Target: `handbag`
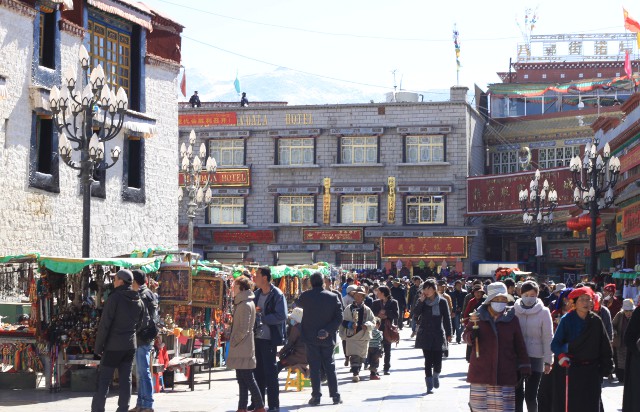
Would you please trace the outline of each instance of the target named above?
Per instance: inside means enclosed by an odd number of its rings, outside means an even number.
[[[383,332],[383,338],[385,342],[390,343],[398,343],[400,339],[398,328],[390,319],[386,319],[385,322]]]
[[[285,359],[293,353],[295,349],[293,345],[285,350],[280,351],[278,354],[279,359],[281,360]]]

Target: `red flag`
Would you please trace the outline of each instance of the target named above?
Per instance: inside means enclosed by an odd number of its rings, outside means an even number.
[[[625,60],[624,67],[625,73],[627,77],[627,78],[631,79],[632,75],[632,70],[630,60],[630,54],[628,50],[626,50]]]
[[[640,23],[637,21],[629,17],[627,10],[623,8],[624,22],[625,29],[630,31],[632,32],[639,33],[640,31]]]
[[[180,88],[183,95],[186,99],[186,70],[187,69],[183,70],[183,74],[182,79],[180,84]]]

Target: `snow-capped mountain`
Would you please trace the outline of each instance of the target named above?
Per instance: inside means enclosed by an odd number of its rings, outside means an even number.
[[[386,101],[385,94],[393,90],[380,88],[361,86],[318,77],[283,68],[278,68],[271,72],[263,73],[247,76],[239,76],[241,91],[246,92],[250,102],[269,101],[288,102],[289,105],[312,105],[381,102]],[[234,78],[226,79],[214,79],[197,69],[187,68],[187,100],[194,90],[198,91],[202,101],[239,101],[240,99],[234,88]],[[444,101],[449,99],[449,89],[430,90],[422,94],[425,101]]]

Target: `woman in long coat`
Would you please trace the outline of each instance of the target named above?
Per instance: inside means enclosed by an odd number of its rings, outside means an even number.
[[[638,389],[640,386],[640,353],[638,345],[640,337],[640,306],[635,308],[632,315],[624,337],[624,343],[626,344],[627,354],[625,369],[623,403],[622,412],[636,412],[640,410],[640,392]]]
[[[256,406],[255,412],[265,412],[263,400],[252,370],[256,368],[256,362],[254,340],[254,328],[256,313],[252,289],[252,283],[246,276],[241,276],[233,282],[234,306],[233,321],[229,344],[229,350],[226,365],[229,369],[236,369],[236,377],[239,387],[238,412],[247,412],[248,390],[251,394],[252,404]]]
[[[439,388],[439,376],[441,372],[443,352],[447,350],[452,337],[452,329],[449,304],[447,300],[443,299],[437,291],[436,283],[434,279],[428,279],[423,283],[421,292],[413,309],[412,314],[414,318],[419,319],[419,326],[416,332],[416,348],[422,349],[425,360],[425,379],[427,387],[427,393],[432,393],[433,388]]]
[[[374,301],[371,308],[375,317],[379,317],[381,320],[380,332],[384,334],[385,325],[389,322],[395,325],[398,325],[399,319],[399,309],[398,302],[391,297],[391,293],[389,288],[385,286],[381,286],[376,290],[377,300]],[[383,340],[384,360],[384,375],[390,375],[391,344],[393,343],[386,340]]]
[[[594,292],[588,287],[581,287],[573,290],[568,297],[574,304],[574,309],[562,317],[552,341],[551,346],[557,360],[557,365],[563,368],[563,373],[554,374],[552,412],[565,412],[565,396],[568,389],[568,412],[600,412],[602,383],[602,378],[609,375],[613,369],[612,349],[608,336],[601,318],[591,311],[594,300]],[[569,388],[566,388],[566,373],[568,373]]]
[[[625,299],[621,304],[620,310],[616,314],[612,322],[613,332],[613,336],[612,345],[614,349],[615,364],[616,366],[615,371],[619,382],[623,383],[624,381],[627,353],[627,349],[624,338],[627,328],[635,306],[632,299]]]
[[[343,321],[339,329],[340,337],[346,342],[345,353],[349,358],[353,375],[352,382],[359,382],[360,379],[359,374],[362,364],[367,358],[369,342],[372,337],[372,331],[375,326],[374,316],[372,311],[368,306],[364,305],[364,300],[366,296],[366,291],[361,287],[357,287],[353,295],[354,302],[346,306],[343,312]]]

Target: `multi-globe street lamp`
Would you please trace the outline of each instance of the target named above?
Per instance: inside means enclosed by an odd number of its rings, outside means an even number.
[[[541,173],[537,169],[529,185],[529,190],[523,188],[519,193],[519,199],[523,213],[523,222],[528,225],[535,225],[536,255],[537,274],[541,276],[541,259],[543,255],[542,240],[542,235],[544,228],[550,226],[553,222],[553,212],[558,204],[558,196],[556,190],[552,188],[546,178],[540,188]]]
[[[194,221],[197,210],[202,210],[208,207],[212,200],[212,193],[210,185],[213,181],[217,166],[216,160],[212,156],[207,157],[206,146],[202,142],[199,149],[199,156],[194,153],[194,146],[196,142],[196,134],[192,129],[189,136],[189,145],[182,144],[180,148],[181,164],[181,171],[184,177],[184,184],[188,197],[189,201],[187,205],[188,229],[188,250],[193,252],[194,234]],[[178,199],[180,203],[184,196],[183,188],[179,186]],[[206,158],[203,171],[202,162]]]
[[[599,138],[595,137],[592,143],[586,144],[583,160],[578,156],[571,159],[570,169],[573,174],[574,192],[574,201],[577,207],[589,211],[591,233],[589,234],[590,262],[589,274],[592,279],[596,275],[597,266],[596,245],[596,238],[597,218],[601,210],[608,208],[614,203],[615,195],[613,189],[616,185],[620,170],[620,160],[615,156],[611,156],[610,145],[606,143],[601,154],[598,153]]]
[[[121,153],[121,149],[115,145],[111,150],[111,164],[104,159],[106,142],[115,138],[122,128],[128,103],[127,94],[121,86],[116,93],[106,83],[105,73],[99,63],[89,74],[90,58],[86,49],[82,44],[79,54],[79,58],[82,69],[82,83],[78,84],[76,71],[72,68],[67,68],[62,75],[63,83],[60,89],[55,85],[51,88],[49,101],[55,127],[59,134],[59,154],[63,161],[71,168],[79,171],[83,201],[82,257],[89,257],[90,249],[91,187],[95,170],[106,170],[115,165]],[[73,151],[80,152],[79,161],[72,160]]]

